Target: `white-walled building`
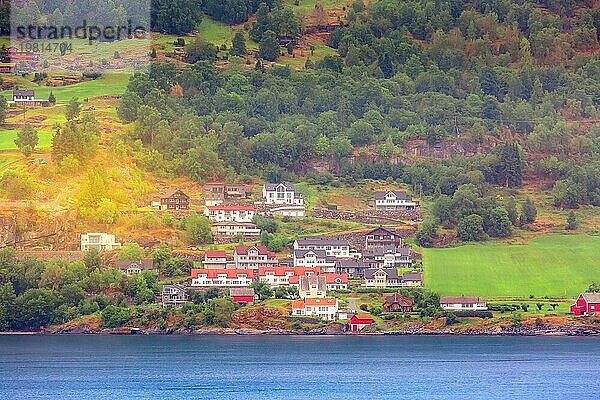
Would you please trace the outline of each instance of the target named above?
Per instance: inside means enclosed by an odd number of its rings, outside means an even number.
[[[385,192],[376,192],[374,205],[376,210],[412,210],[416,209],[419,205],[417,202],[413,201],[412,197],[406,193],[401,191],[389,191]]]
[[[263,267],[259,268],[258,276],[260,281],[266,283],[271,287],[282,286],[288,286],[293,284],[297,284],[299,276],[307,276],[318,275],[320,272],[319,268],[290,267],[278,266],[273,266],[269,267]]]
[[[311,237],[307,238],[297,239],[294,243],[294,250],[324,250],[326,256],[338,258],[349,258],[352,256],[350,246],[348,240],[328,237]]]
[[[290,183],[265,183],[263,186],[263,198],[266,204],[289,205],[299,205],[304,206],[304,199],[302,194]]]
[[[94,250],[103,251],[109,251],[118,249],[121,247],[121,243],[117,242],[116,241],[115,235],[108,234],[104,233],[86,233],[81,235],[81,250],[84,251]]]
[[[449,311],[484,311],[488,309],[486,300],[479,297],[469,296],[444,296],[440,298],[440,305],[444,310]]]
[[[339,307],[338,309],[338,302],[336,298],[307,298],[304,300],[297,300],[292,303],[292,316],[313,316],[328,320],[336,320]]]
[[[278,264],[278,261],[274,253],[269,251],[267,247],[262,245],[256,245],[252,246],[236,246],[234,250],[234,262],[237,269],[259,269],[260,267],[273,266]]]
[[[255,209],[251,206],[221,206],[206,206],[204,213],[212,222],[229,222],[248,223],[252,222],[255,215]]]
[[[252,271],[236,269],[193,269],[191,272],[191,286],[196,287],[246,287],[252,284]]]
[[[294,251],[294,266],[301,267],[310,267],[314,268],[319,267],[322,273],[334,273],[336,264],[335,262],[336,258],[331,256],[327,256],[325,250],[305,250],[299,249]]]

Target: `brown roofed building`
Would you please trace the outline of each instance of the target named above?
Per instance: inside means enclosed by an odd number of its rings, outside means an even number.
[[[160,201],[159,210],[188,210],[190,202],[189,196],[185,194],[182,190],[178,189],[173,189],[161,196]]]
[[[214,206],[223,204],[227,200],[237,200],[249,197],[250,193],[246,185],[241,184],[213,183],[204,184],[204,197],[206,206]]]
[[[413,299],[408,297],[404,297],[397,293],[392,296],[387,297],[385,302],[383,306],[384,311],[389,312],[413,312]]]

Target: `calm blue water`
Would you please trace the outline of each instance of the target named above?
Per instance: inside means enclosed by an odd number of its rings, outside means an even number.
[[[235,337],[57,336],[0,336],[0,399],[100,399],[105,400],[146,399],[266,399],[270,400],[285,399],[495,399],[600,399],[600,338],[437,337]]]

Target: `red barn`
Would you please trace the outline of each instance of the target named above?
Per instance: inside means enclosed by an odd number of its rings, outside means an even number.
[[[254,300],[255,292],[254,294],[254,289],[250,288],[230,288],[230,295],[232,298],[233,302],[243,305],[252,304]]]
[[[595,313],[600,313],[600,293],[582,293],[578,298],[575,304],[570,307],[570,312],[577,316],[583,315],[587,315]]]
[[[350,319],[350,328],[351,332],[358,332],[364,328],[364,327],[369,326],[374,323],[374,321],[372,317],[366,314],[355,314],[357,315],[353,315]]]

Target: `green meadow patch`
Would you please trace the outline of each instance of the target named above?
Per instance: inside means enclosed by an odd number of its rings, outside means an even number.
[[[14,142],[17,136],[17,130],[13,129],[7,130],[0,130],[0,150],[11,150],[18,149]],[[51,142],[53,133],[48,130],[37,130],[38,134],[38,144],[35,148],[47,148],[51,146]]]
[[[592,281],[600,282],[600,236],[570,235],[549,235],[535,238],[523,245],[494,242],[465,245],[459,247],[423,250],[423,260],[425,271],[425,285],[430,289],[442,295],[473,295],[493,297],[528,297],[532,294],[537,298],[545,296],[551,297],[572,298],[585,289]]]

